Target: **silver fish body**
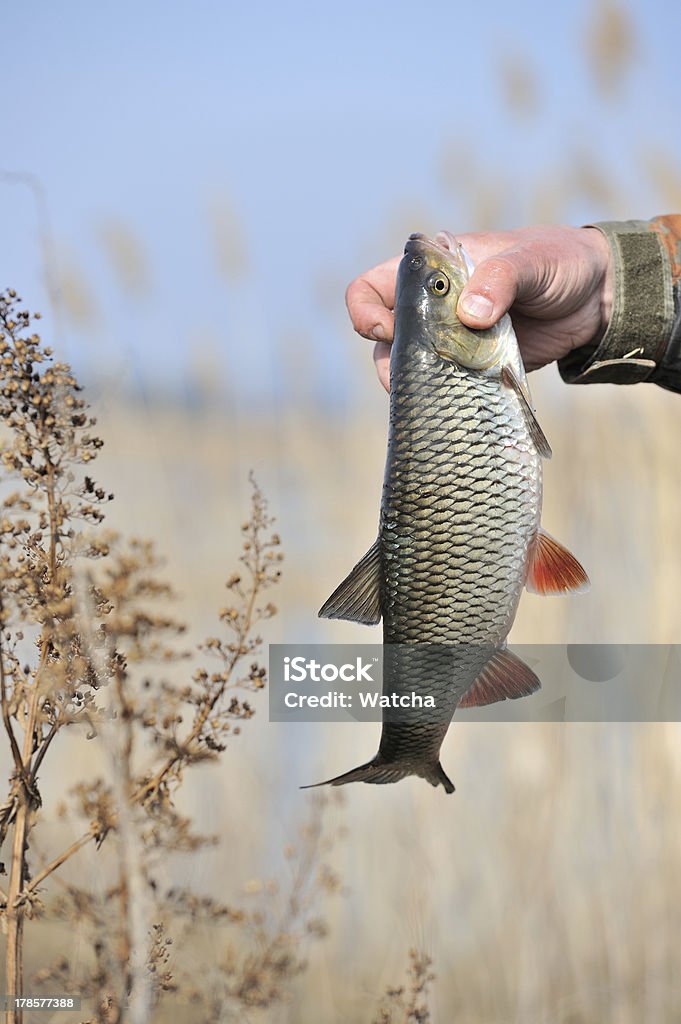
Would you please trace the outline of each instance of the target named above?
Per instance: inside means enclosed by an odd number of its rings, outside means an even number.
[[[532,692],[540,684],[533,672],[504,647],[541,538],[542,458],[551,453],[531,410],[522,362],[509,317],[490,331],[472,332],[455,317],[456,302],[468,276],[466,258],[449,235],[440,243],[412,235],[398,272],[394,340],[391,352],[390,428],[378,537],[373,547],[324,605],[319,615],[373,622],[383,619],[384,692],[416,692],[434,696],[438,713],[385,716],[379,752],[371,762],[329,781],[336,786],[350,781],[391,782],[414,773],[452,792],[454,788],[439,764],[439,750],[455,709],[460,703],[479,704]],[[557,589],[577,589],[587,579],[578,563],[549,537],[547,541],[571,561],[575,579]]]
[[[539,526],[542,491],[541,460],[530,436],[517,396],[492,376],[447,362],[422,346],[410,306],[403,316],[398,304],[396,333],[391,356],[391,400],[389,444],[381,510],[380,538],[383,561],[383,643],[430,642],[501,643],[510,630],[527,573],[529,549]]]

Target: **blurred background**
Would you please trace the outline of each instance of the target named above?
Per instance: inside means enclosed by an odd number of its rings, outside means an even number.
[[[84,381],[106,443],[96,476],[117,494],[109,525],[157,540],[197,641],[211,630],[238,547],[251,467],[270,500],[286,550],[285,576],[268,640],[282,642],[379,641],[380,633],[315,618],[318,607],[375,537],[385,450],[388,400],[374,379],[370,345],[353,334],[344,311],[344,287],[355,274],[400,251],[410,231],[467,231],[537,223],[642,218],[681,210],[681,141],[676,130],[681,9],[660,0],[561,4],[344,3],[239,5],[232,3],[28,3],[4,6],[0,280],[43,314],[43,335]],[[681,731],[676,725],[548,724],[453,726],[443,749],[443,765],[458,787],[451,799],[418,781],[348,790],[342,817],[348,837],[336,856],[345,891],[288,1004],[263,1020],[369,1022],[382,990],[400,974],[409,945],[424,948],[435,959],[435,1022],[629,1022],[678,1020],[681,1004],[675,959],[681,912]],[[538,415],[555,453],[546,468],[544,525],[583,560],[593,581],[590,595],[553,602],[525,595],[511,639],[525,643],[675,643],[681,636],[678,530],[681,490],[678,457],[681,399],[654,386],[569,388],[550,366],[530,378]],[[346,770],[375,753],[378,726],[270,724],[264,695],[254,720],[217,769],[203,772],[193,803],[199,827],[222,833],[225,843],[192,858],[192,878],[200,888],[281,868],[278,852],[306,807],[298,786]]]

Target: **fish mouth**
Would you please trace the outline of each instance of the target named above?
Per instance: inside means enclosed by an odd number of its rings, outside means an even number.
[[[447,231],[440,231],[433,239],[422,233],[412,233],[407,241],[404,251],[405,255],[417,255],[436,257],[438,262],[444,259],[453,270],[460,272],[465,263],[461,245],[453,234]]]

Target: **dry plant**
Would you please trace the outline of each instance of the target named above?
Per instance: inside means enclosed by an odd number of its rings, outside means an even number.
[[[621,87],[627,73],[636,59],[638,42],[636,30],[627,6],[618,0],[599,0],[592,9],[584,43],[590,71],[602,96],[609,98],[613,98]]]
[[[252,880],[244,887],[252,905],[247,904],[238,910],[209,906],[209,918],[220,912],[230,924],[238,926],[219,959],[204,965],[200,978],[182,978],[183,990],[193,1003],[193,1020],[198,1016],[208,1024],[220,1024],[228,1020],[245,1021],[271,1019],[270,1011],[278,1004],[289,1000],[291,980],[302,973],[308,965],[302,953],[309,941],[322,938],[327,934],[327,924],[319,912],[320,903],[340,889],[340,881],[328,863],[328,856],[338,836],[325,825],[325,811],[330,801],[339,802],[337,795],[316,794],[310,805],[309,819],[300,829],[297,843],[286,848],[285,855],[291,868],[287,885],[283,886],[275,880]],[[205,913],[205,908],[189,908],[191,913]]]
[[[267,674],[256,658],[262,643],[258,630],[277,610],[262,594],[279,580],[282,555],[265,499],[253,480],[251,517],[244,523],[240,568],[227,582],[231,602],[218,613],[223,635],[209,638],[201,647],[203,662],[186,681],[175,682],[187,655],[175,646],[184,628],[167,612],[171,591],[159,576],[159,562],[150,543],[96,530],[104,518],[102,507],[114,497],[92,479],[89,466],[102,444],[75,377],[41,342],[13,290],[0,295],[0,452],[4,474],[0,528],[0,690],[3,723],[13,763],[7,798],[0,808],[0,840],[8,843],[6,890],[0,892],[2,922],[6,935],[6,993],[24,993],[25,922],[48,913],[42,895],[53,874],[63,890],[50,911],[88,935],[91,958],[75,965],[65,956],[39,973],[36,982],[96,1000],[92,1021],[146,1023],[166,993],[198,998],[190,972],[174,954],[170,926],[189,927],[204,919],[240,926],[240,936],[214,984],[213,1006],[265,1006],[285,997],[287,981],[302,970],[301,941],[324,932],[313,908],[319,895],[338,888],[334,875],[324,864],[323,800],[314,803],[282,913],[231,908],[183,889],[162,887],[157,876],[171,853],[192,852],[215,839],[193,833],[191,819],[179,813],[174,800],[189,768],[216,759],[255,711],[249,697],[264,688]],[[54,739],[68,728],[68,735],[100,739],[109,772],[82,778],[60,810],[88,823],[76,840],[37,866],[31,844],[42,813],[40,776]],[[99,893],[54,875],[86,848],[99,850],[108,839],[109,860],[98,854]],[[10,1010],[9,1024],[22,1023],[22,1010]]]
[[[388,987],[377,1015],[372,1024],[429,1024],[431,1017],[429,1007],[429,987],[436,977],[431,970],[432,962],[431,958],[423,952],[412,948],[409,952],[410,961],[407,973],[407,982],[399,987]]]

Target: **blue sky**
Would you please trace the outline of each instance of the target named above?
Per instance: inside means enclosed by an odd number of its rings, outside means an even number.
[[[413,230],[476,229],[475,188],[506,188],[499,227],[530,220],[537,190],[567,169],[579,149],[621,185],[623,209],[603,210],[594,197],[576,195],[563,213],[574,222],[610,215],[647,217],[662,211],[656,191],[643,182],[637,155],[646,147],[663,147],[680,166],[681,146],[673,136],[678,92],[677,49],[681,19],[677,5],[636,2],[629,5],[637,55],[615,101],[609,102],[595,91],[582,44],[598,4],[428,3],[269,4],[122,2],[112,5],[30,3],[4,8],[3,170],[29,172],[42,183],[58,268],[74,267],[90,300],[93,313],[78,324],[64,312],[56,323],[47,297],[35,202],[27,189],[0,179],[4,242],[0,249],[0,282],[16,286],[30,306],[42,309],[59,345],[86,372],[95,365],[125,367],[134,379],[179,386],[197,344],[214,358],[216,376],[247,396],[275,394],[286,346],[300,345],[302,363],[317,385],[344,390],[353,380],[345,346],[354,342],[342,319],[343,284],[368,264],[386,256]],[[149,266],[149,284],[141,296],[128,295],[113,271],[101,240],[102,225],[114,222],[133,232]],[[510,59],[539,83],[534,114],[519,118],[505,100],[499,67]],[[213,235],[216,208],[234,225],[234,247],[226,275],[218,266]],[[440,167],[446,150],[459,169],[444,186]]]

